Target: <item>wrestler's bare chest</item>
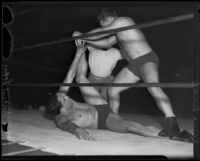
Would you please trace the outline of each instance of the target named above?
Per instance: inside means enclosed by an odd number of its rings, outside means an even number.
[[[96,109],[79,109],[75,108],[70,111],[70,112],[73,117],[73,121],[72,122],[79,126],[83,128],[95,128],[97,127],[98,115]]]

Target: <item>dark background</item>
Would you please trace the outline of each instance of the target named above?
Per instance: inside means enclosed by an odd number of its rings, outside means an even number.
[[[168,2],[96,2],[62,2],[58,3],[52,2],[44,3],[25,3],[19,2],[7,4],[13,12],[13,22],[8,26],[14,41],[13,48],[17,48],[34,44],[57,40],[65,38],[71,37],[73,31],[77,31],[86,32],[97,27],[96,17],[100,12],[102,7],[108,7],[116,10],[119,16],[125,16],[133,18],[136,23],[151,22],[151,21],[176,16],[193,12],[194,3]],[[159,70],[160,76],[160,82],[193,82],[193,20],[188,20],[179,22],[156,26],[142,29],[149,43],[160,59],[160,66]],[[8,62],[7,62],[10,74],[10,78],[14,82],[49,83],[61,83],[64,78],[73,59],[75,52],[75,47],[74,42],[67,42],[58,44],[13,52]],[[156,115],[162,115],[156,105],[154,100],[145,88],[132,88],[121,93],[121,101],[120,112],[129,112],[142,113]],[[47,87],[13,87],[9,89],[10,91],[10,98],[13,104],[17,102],[21,104],[31,104],[37,107],[45,103],[49,93],[54,93],[59,88]],[[171,101],[175,112],[178,116],[185,117],[192,117],[193,93],[193,89],[183,88],[164,88]],[[71,88],[69,94],[73,98],[78,101],[83,102],[80,92],[78,88]]]

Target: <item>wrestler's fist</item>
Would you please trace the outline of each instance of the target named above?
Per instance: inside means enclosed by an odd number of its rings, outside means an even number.
[[[92,136],[85,130],[81,128],[76,128],[76,135],[78,139],[83,140],[94,141],[96,138]]]
[[[85,41],[80,39],[76,39],[78,40],[75,40],[75,43],[77,47],[80,47],[85,45]],[[82,33],[78,31],[73,32],[73,36],[72,34],[73,37],[82,35]]]
[[[57,94],[56,92],[57,100],[62,104],[64,104],[64,99],[66,95],[65,94],[60,92],[60,93],[58,92]]]

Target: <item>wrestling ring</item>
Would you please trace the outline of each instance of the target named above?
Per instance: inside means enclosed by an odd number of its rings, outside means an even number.
[[[64,132],[57,128],[53,122],[44,118],[41,110],[24,110],[8,109],[8,132],[2,131],[2,156],[23,156],[46,155],[77,156],[100,155],[162,155],[170,158],[177,157],[193,157],[194,145],[190,143],[188,143],[170,140],[166,138],[150,138],[137,135],[112,132],[106,130],[88,129],[88,132],[97,137],[97,140],[92,142],[79,140],[74,136],[69,133]],[[91,83],[87,84],[63,83],[27,83],[21,82],[9,83],[8,87],[12,88],[17,87],[37,87],[41,88],[50,87],[69,86],[73,87],[86,86],[128,86],[136,88],[154,87],[171,88],[191,88],[194,92],[193,112],[198,111],[199,96],[198,69],[195,67],[195,81],[191,83],[182,82],[176,83],[172,82],[160,83],[140,83],[132,84],[134,83],[125,84],[127,83],[113,84]],[[90,34],[85,34],[81,36],[72,37],[65,39],[49,42],[41,43],[23,47],[12,49],[12,52],[17,52],[21,50],[25,50],[54,44],[66,42],[98,35],[108,33],[115,33],[121,31],[137,28],[149,27],[182,21],[191,20],[195,17],[193,13],[183,15],[141,24]],[[157,122],[162,122],[160,117],[155,117],[153,118],[149,116],[133,114],[126,116],[124,113],[124,116],[132,120],[137,121],[145,125],[153,125],[160,128],[162,126]],[[181,128],[185,129],[194,134],[195,133],[194,128],[193,120],[183,119],[178,119]]]

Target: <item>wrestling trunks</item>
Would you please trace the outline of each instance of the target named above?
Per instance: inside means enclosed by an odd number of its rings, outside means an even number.
[[[102,105],[95,105],[96,108],[98,112],[98,129],[102,129],[103,130],[107,129],[106,125],[106,121],[109,114],[112,112],[108,104],[104,104]]]
[[[139,77],[141,76],[141,74],[140,70],[143,65],[148,62],[152,62],[156,64],[158,68],[159,64],[159,59],[155,52],[153,51],[152,51],[150,52],[149,53],[139,57],[135,59],[132,59],[130,60],[128,65],[127,66],[128,69],[134,74]]]

